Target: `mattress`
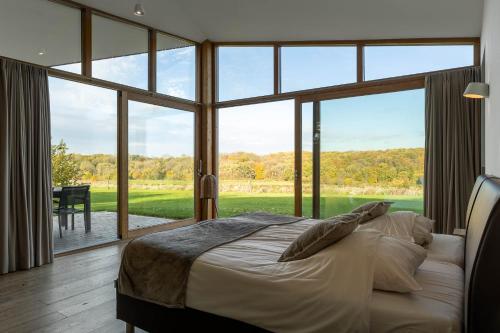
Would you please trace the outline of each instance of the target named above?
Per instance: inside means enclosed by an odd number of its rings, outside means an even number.
[[[462,325],[464,271],[455,264],[442,261],[437,261],[427,258],[419,268],[415,277],[424,290],[406,294],[377,291],[373,292],[370,308],[371,316],[370,332],[460,332]]]
[[[192,266],[187,291],[187,306],[192,308],[243,321],[275,331],[298,332],[331,332],[335,324],[334,318],[352,310],[350,297],[365,286],[350,288],[364,281],[359,276],[367,274],[363,263],[340,263],[345,274],[337,283],[347,289],[339,291],[345,295],[343,306],[334,306],[326,295],[338,297],[339,289],[335,286],[338,276],[332,277],[331,268],[327,262],[334,253],[328,248],[303,261],[278,263],[277,259],[288,245],[315,221],[306,220],[285,226],[272,226],[240,240],[213,249],[200,256]],[[366,307],[369,314],[367,322],[370,332],[408,331],[415,332],[460,332],[462,321],[463,288],[464,278],[463,270],[453,262],[459,262],[460,240],[435,234],[434,240],[429,249],[429,256],[419,268],[415,277],[424,290],[407,294],[373,291],[371,301],[367,300]],[[351,279],[353,283],[345,283],[345,276]],[[352,324],[345,322],[346,327]]]
[[[457,265],[462,268],[464,267],[464,238],[459,236],[442,234],[433,234],[433,239],[432,243],[428,247],[428,259],[445,262],[453,263]]]

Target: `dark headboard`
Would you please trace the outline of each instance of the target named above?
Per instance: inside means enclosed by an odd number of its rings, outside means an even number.
[[[500,332],[500,178],[481,176],[476,181],[470,199],[466,215],[467,221],[467,229],[465,247],[465,328],[467,333],[476,332]]]

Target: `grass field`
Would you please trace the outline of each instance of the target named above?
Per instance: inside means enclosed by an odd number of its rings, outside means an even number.
[[[172,190],[133,189],[129,191],[129,214],[171,218],[176,219],[193,217],[193,202],[192,191]],[[219,216],[224,217],[231,216],[251,211],[264,211],[281,214],[294,214],[294,199],[292,193],[236,193],[221,193],[219,201]],[[410,210],[421,213],[423,209],[422,196],[398,195],[359,195],[353,196],[336,194],[321,198],[321,217],[327,217],[351,211],[354,208],[366,202],[385,199],[395,202],[390,210]],[[111,189],[92,187],[92,211],[116,211],[117,205],[116,189]],[[303,210],[304,216],[311,216],[312,197],[303,197]]]

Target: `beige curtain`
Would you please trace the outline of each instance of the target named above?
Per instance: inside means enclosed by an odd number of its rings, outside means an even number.
[[[463,93],[468,83],[474,81],[480,81],[480,68],[473,67],[430,75],[426,78],[426,111],[425,184],[424,189],[425,215],[436,221],[436,232],[451,234],[455,228],[465,228],[465,214],[469,197],[476,178],[480,174],[481,152],[481,118],[480,101],[464,98]]]
[[[53,258],[51,184],[49,96],[47,71],[42,69],[0,58],[0,274],[30,268],[52,262]]]

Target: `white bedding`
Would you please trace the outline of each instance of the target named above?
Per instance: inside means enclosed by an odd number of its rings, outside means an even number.
[[[289,262],[276,262],[280,255],[295,238],[315,221],[306,220],[289,225],[269,227],[241,240],[215,248],[199,257],[192,266],[189,278],[187,293],[187,306],[196,309],[235,319],[276,332],[367,332],[369,328],[369,305],[372,292],[373,281],[374,257],[381,234],[374,231],[364,231],[356,232],[307,259]]]
[[[464,238],[459,236],[452,235],[438,234],[433,234],[433,239],[432,243],[428,247],[428,258],[433,260],[445,262],[453,263],[457,265],[462,268],[464,267]]]
[[[424,287],[422,291],[405,294],[377,291],[372,291],[373,266],[379,234],[371,231],[359,231],[307,259],[293,262],[276,262],[280,255],[293,240],[315,221],[307,220],[283,226],[272,226],[243,239],[213,249],[199,257],[192,266],[187,291],[187,306],[192,308],[235,319],[276,332],[386,332],[396,330],[422,332],[460,332],[463,295],[463,270],[455,264],[445,261],[455,257],[452,253],[458,253],[454,242],[446,237],[435,237],[436,244],[429,249],[429,254],[436,255],[438,259],[428,258],[417,271],[415,278]]]
[[[370,332],[376,333],[381,332],[460,332],[462,323],[462,313],[464,276],[463,270],[455,264],[426,259],[417,272],[415,278],[423,288],[423,290],[406,294],[377,291],[373,291],[371,306],[371,319]]]

